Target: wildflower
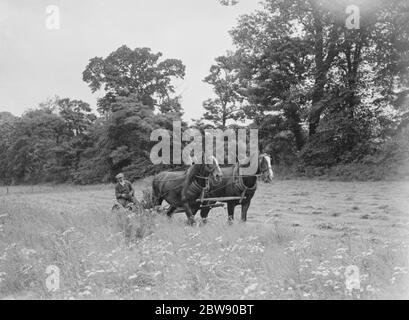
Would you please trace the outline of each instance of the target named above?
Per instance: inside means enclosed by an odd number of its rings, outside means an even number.
[[[199,232],[195,232],[197,233],[192,233],[189,235],[191,240],[193,240],[199,236]]]
[[[63,232],[62,235],[64,236],[75,231],[75,229],[76,228],[72,227],[68,229]]]
[[[334,282],[332,281],[334,280],[329,279],[325,281],[324,286],[332,286]]]
[[[340,276],[342,274],[337,270],[333,270],[333,274],[336,276]]]
[[[23,255],[28,257],[28,256],[36,254],[37,252],[33,249],[22,248],[20,251]]]
[[[402,274],[407,274],[408,272],[407,268],[403,267],[397,267],[399,266],[395,267],[394,266],[394,270],[395,272],[393,273]]]
[[[84,291],[79,293],[80,296],[86,296],[91,294],[92,293],[88,290],[86,290]]]
[[[367,252],[363,252],[362,255],[363,257],[372,255],[374,252],[374,250],[373,249],[369,249]]]
[[[368,277],[369,279],[369,274],[361,274],[360,277],[360,281],[363,281],[367,279]]]
[[[103,293],[106,294],[110,294],[114,293],[114,290],[105,288],[104,290],[103,288]]]
[[[255,283],[250,285],[244,289],[244,293],[247,294],[251,291],[253,291],[257,288],[258,284],[259,283]]]
[[[366,286],[366,291],[371,292],[375,292],[375,290],[372,286],[372,284],[371,286],[370,284]]]
[[[90,277],[96,274],[95,272],[87,272],[86,270],[85,274],[86,272],[87,277]]]

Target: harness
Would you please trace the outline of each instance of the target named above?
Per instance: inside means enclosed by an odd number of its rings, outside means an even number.
[[[254,177],[258,177],[262,175],[266,171],[271,169],[271,165],[269,164],[267,169],[262,170],[262,174],[246,175],[240,175],[240,165],[241,164],[237,163],[233,170],[233,177],[232,181],[226,185],[232,185],[233,188],[240,193],[240,197],[236,197],[240,204],[241,204],[245,198],[247,192],[252,191],[257,189],[257,178],[253,186],[250,187],[246,186],[242,178],[248,176]],[[205,195],[210,192],[210,177],[206,177],[199,175],[195,175],[196,178],[205,179],[205,186],[200,185],[197,180],[194,180],[189,186],[187,190],[190,193],[200,194],[200,200],[198,199],[195,201],[202,203],[207,200],[213,201],[217,201],[217,198],[213,198],[205,199]],[[212,192],[217,190],[221,188],[227,187],[224,185],[219,188],[212,190]],[[172,190],[169,190],[160,196],[164,196]],[[162,179],[161,181],[172,181],[172,179],[166,180]],[[215,169],[214,167],[209,173],[211,174]],[[234,196],[229,198],[235,198]],[[178,187],[182,185],[181,183]]]
[[[252,191],[257,189],[257,179],[255,183],[252,187],[250,187],[246,186],[243,180],[244,175],[240,175],[240,165],[238,162],[233,170],[233,186],[236,190],[240,192],[241,194],[239,202],[241,204],[244,199],[247,192],[248,191]],[[253,176],[258,176],[262,175],[265,171],[270,170],[272,169],[270,163],[268,163],[268,168],[261,171],[263,172],[259,175],[255,175]]]
[[[237,164],[233,171],[233,186],[236,190],[240,192],[241,194],[239,202],[241,204],[244,199],[247,192],[248,191],[255,190],[257,187],[257,179],[255,183],[252,187],[250,187],[246,186],[243,180],[243,176],[241,176],[239,172],[240,170],[240,166],[241,165]]]
[[[210,188],[209,178],[207,177],[197,176],[195,177],[205,179],[206,182],[204,187],[202,186],[195,180],[191,184],[188,188],[188,190],[194,193],[196,193],[201,194],[200,198],[201,202],[202,202],[206,194],[209,192]]]
[[[201,186],[197,180],[193,180],[187,189],[187,193],[201,194],[201,201],[209,191],[210,190],[210,186],[209,177],[202,176],[198,175],[193,176],[196,178],[204,179],[206,181],[205,186]],[[161,194],[161,197],[166,196],[171,190],[166,191],[166,192]],[[176,179],[162,179],[159,181],[173,181]],[[185,183],[183,182],[176,187],[174,188],[178,188],[180,187]],[[213,169],[208,173],[212,173],[215,169]],[[190,167],[186,172],[185,174],[187,174],[190,169]]]

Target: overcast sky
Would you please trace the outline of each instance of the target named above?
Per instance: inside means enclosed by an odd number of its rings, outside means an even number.
[[[131,48],[140,47],[150,47],[153,52],[162,52],[165,58],[180,58],[186,66],[186,78],[177,82],[177,93],[182,95],[182,102],[185,113],[185,120],[199,117],[202,112],[202,101],[212,95],[211,87],[202,82],[215,58],[232,48],[232,41],[228,33],[235,25],[240,14],[253,12],[259,6],[257,0],[240,0],[238,5],[225,7],[217,0],[87,0],[0,0],[0,111],[9,111],[17,115],[55,95],[83,100],[95,107],[97,97],[103,94],[92,94],[86,83],[82,81],[82,73],[90,58],[97,56],[105,57],[111,52],[124,44]],[[47,5],[57,5],[60,11],[60,30],[50,30],[46,28]]]

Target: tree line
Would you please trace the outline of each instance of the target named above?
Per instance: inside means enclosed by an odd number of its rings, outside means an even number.
[[[358,29],[348,29],[345,23],[345,1],[313,0],[265,0],[262,9],[240,17],[237,24],[230,33],[236,48],[217,58],[203,81],[212,86],[215,96],[203,102],[204,114],[190,126],[198,128],[228,128],[249,127],[259,129],[260,150],[271,154],[274,165],[292,167],[301,174],[308,168],[329,168],[344,164],[378,164],[384,167],[407,160],[409,149],[408,136],[409,108],[409,5],[405,0],[372,1],[370,6],[360,6],[360,25]],[[182,119],[181,97],[176,95],[172,80],[185,77],[185,67],[180,59],[163,59],[162,53],[154,53],[148,48],[130,48],[122,46],[104,58],[96,57],[90,60],[82,75],[92,92],[100,91],[105,95],[97,101],[97,114],[93,113],[89,105],[82,100],[55,97],[25,112],[20,118],[6,112],[0,113],[0,181],[7,184],[70,181],[84,184],[110,181],[117,172],[124,171],[130,179],[137,179],[164,168],[151,165],[149,154],[151,148],[150,133],[157,128],[171,129],[173,121]]]

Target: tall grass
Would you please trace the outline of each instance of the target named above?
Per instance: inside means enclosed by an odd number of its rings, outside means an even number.
[[[408,298],[408,253],[406,243],[374,242],[347,234],[339,238],[324,238],[299,234],[278,224],[235,223],[232,227],[227,224],[224,211],[213,211],[207,226],[188,227],[183,223],[185,218],[182,213],[171,220],[148,209],[142,208],[140,212],[129,218],[132,233],[127,239],[116,215],[108,208],[101,209],[95,208],[80,212],[54,212],[52,208],[44,208],[31,203],[17,202],[4,198],[0,202],[0,296],[4,298],[87,299],[280,299],[351,299]],[[45,285],[46,267],[53,264],[60,268],[60,290],[49,293]],[[360,288],[350,291],[346,288],[345,268],[350,265],[356,265],[360,272]]]

